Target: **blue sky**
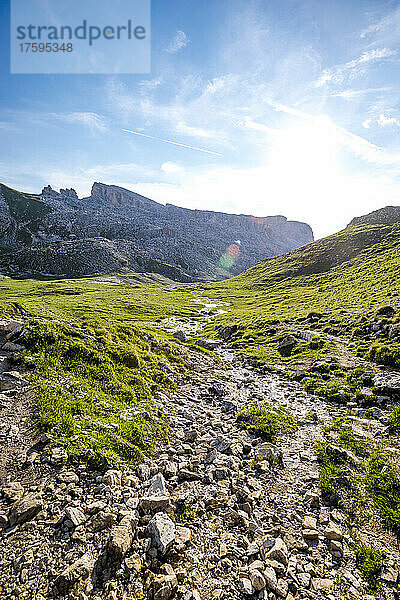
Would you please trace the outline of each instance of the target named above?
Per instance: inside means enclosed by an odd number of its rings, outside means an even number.
[[[188,207],[258,215],[283,214],[289,218],[308,221],[318,237],[340,229],[353,217],[388,204],[400,204],[400,3],[392,1],[324,0],[152,0],[152,71],[150,75],[9,75],[9,3],[1,0],[0,181],[17,188],[37,193],[48,183],[55,187],[74,187],[80,196],[88,196],[93,180],[120,185],[161,201]],[[130,130],[207,151],[196,150],[123,131]]]

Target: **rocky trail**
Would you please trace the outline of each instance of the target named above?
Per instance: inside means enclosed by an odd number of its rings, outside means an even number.
[[[66,451],[57,447],[46,453],[47,436],[36,439],[30,416],[29,388],[15,365],[10,371],[14,348],[3,349],[0,360],[1,481],[0,520],[3,528],[0,539],[0,598],[39,600],[60,596],[78,600],[129,600],[145,598],[152,600],[237,600],[247,598],[275,600],[367,598],[351,547],[353,541],[346,528],[343,514],[323,502],[316,487],[318,468],[314,445],[322,436],[322,427],[347,410],[309,394],[297,382],[291,382],[218,344],[214,356],[188,349],[187,373],[170,396],[159,394],[156,401],[168,407],[174,429],[168,444],[134,470],[95,472],[83,465],[68,465]],[[273,444],[239,427],[235,414],[254,401],[280,403],[294,414],[298,428],[294,433],[281,435]],[[203,298],[202,319],[182,321],[173,318],[160,325],[178,336],[195,332],[215,315],[215,304]],[[386,600],[398,599],[396,555],[381,576]],[[4,335],[14,327],[3,322]],[[383,425],[376,421],[374,435]]]

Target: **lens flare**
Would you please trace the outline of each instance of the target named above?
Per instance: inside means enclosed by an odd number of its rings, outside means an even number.
[[[234,265],[236,260],[240,253],[241,240],[238,240],[231,244],[230,244],[224,254],[220,257],[219,264],[220,267],[228,272]]]

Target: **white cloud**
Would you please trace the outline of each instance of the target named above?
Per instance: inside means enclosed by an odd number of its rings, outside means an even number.
[[[232,106],[240,93],[240,80],[237,76],[226,75],[210,80],[204,80],[197,76],[178,77],[176,82],[169,82],[153,87],[148,87],[141,89],[139,94],[130,92],[124,83],[117,81],[111,81],[108,85],[108,95],[110,108],[118,119],[122,119],[128,128],[132,127],[132,121],[144,120],[147,125],[160,131],[168,131],[168,135],[175,134],[183,135],[203,141],[207,139],[226,147],[231,147],[230,136],[230,129],[237,116],[234,111],[238,110]],[[158,95],[170,91],[171,87],[179,90],[173,97],[172,101],[160,100]]]
[[[362,124],[363,128],[370,129],[372,124],[382,127],[391,126],[400,127],[400,119],[393,117],[387,117],[384,113],[380,113],[379,118],[367,118]]]
[[[400,120],[393,117],[388,117],[382,113],[377,121],[377,123],[381,126],[396,125],[394,126],[400,127]]]
[[[176,122],[176,131],[185,135],[195,137],[209,139],[214,139],[216,134],[212,131],[208,131],[200,127],[194,127],[189,125],[182,121]]]
[[[262,123],[259,123],[253,120],[250,116],[246,116],[243,122],[242,123],[246,128],[266,133],[271,135],[275,135],[277,132],[277,130],[266,125]]]
[[[181,30],[178,30],[175,35],[166,49],[166,52],[170,54],[174,54],[178,52],[183,48],[187,46],[190,42],[190,40],[185,32]]]
[[[391,88],[387,87],[382,87],[378,88],[354,89],[342,90],[344,91],[336,92],[330,94],[331,97],[338,97],[343,98],[347,100],[351,100],[355,98],[360,98],[366,95],[380,93],[390,91]]]
[[[161,166],[161,170],[166,173],[169,174],[174,174],[183,172],[183,170],[182,166],[176,163],[171,161],[166,161],[168,162],[164,162]]]
[[[51,113],[53,117],[71,124],[77,124],[86,127],[90,130],[92,134],[101,133],[108,131],[105,119],[100,115],[94,112],[71,112],[69,113]]]
[[[354,155],[369,163],[377,165],[393,167],[400,171],[400,153],[391,152],[370,142],[364,138],[350,132],[343,128],[336,126],[337,140],[354,153]]]
[[[141,89],[142,93],[146,93],[155,89],[159,87],[162,83],[162,79],[158,77],[158,78],[151,79],[147,80],[144,80],[138,83],[138,87]]]
[[[341,83],[350,75],[353,77],[365,68],[369,64],[393,58],[397,54],[397,50],[392,50],[388,48],[380,48],[382,49],[377,49],[366,51],[359,57],[345,63],[337,65],[331,68],[323,70],[321,75],[315,84],[316,88],[321,87],[329,83]]]
[[[15,124],[17,123],[12,123],[8,121],[0,121],[0,130],[2,130],[6,132],[24,132],[24,128],[19,125]]]
[[[398,26],[400,22],[400,8],[396,8],[395,10],[391,12],[384,16],[376,22],[372,24],[366,28],[360,33],[360,37],[363,38],[372,37],[383,33],[388,30],[396,35],[398,30]]]

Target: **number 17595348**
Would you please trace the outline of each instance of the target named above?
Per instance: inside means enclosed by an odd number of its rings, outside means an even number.
[[[64,43],[60,44],[55,42],[49,43],[31,43],[25,42],[19,44],[20,51],[23,53],[32,52],[48,52],[46,53],[55,52],[73,52],[73,43]]]

